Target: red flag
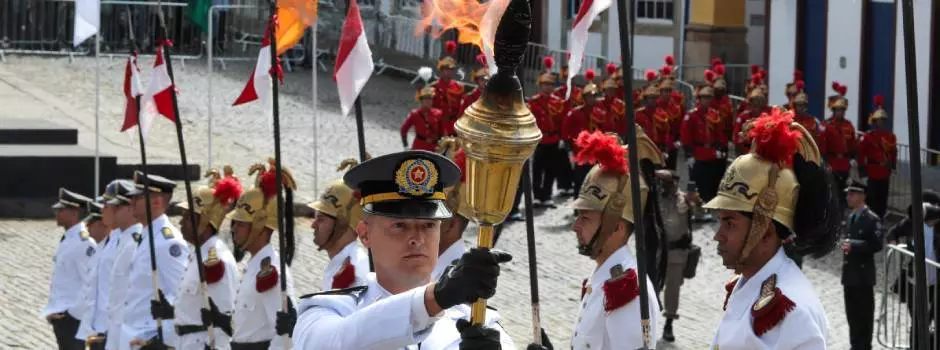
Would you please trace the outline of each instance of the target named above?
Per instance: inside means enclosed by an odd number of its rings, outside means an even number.
[[[123,89],[126,100],[126,105],[123,124],[121,130],[123,132],[131,128],[139,123],[139,107],[136,98],[142,95],[142,89],[139,74],[139,68],[137,65],[137,52],[131,54],[128,58],[125,69],[125,73]]]
[[[350,1],[347,16],[344,22],[335,68],[334,78],[337,83],[342,115],[347,115],[357,97],[374,70],[374,65],[371,52],[364,32],[364,28],[357,1]]]
[[[265,33],[254,70],[248,81],[239,96],[233,104],[235,106],[261,99],[262,104],[266,102],[268,96],[271,92],[271,75],[270,77],[271,64],[270,30],[266,30]]]
[[[176,122],[176,117],[173,110],[172,98],[175,88],[171,81],[164,59],[163,46],[161,43],[156,50],[156,60],[150,78],[147,91],[147,96],[152,98],[156,111],[170,120]]]

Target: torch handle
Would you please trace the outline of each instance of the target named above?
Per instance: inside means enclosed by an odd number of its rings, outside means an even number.
[[[493,247],[494,226],[485,224],[479,226],[478,240],[477,244],[479,248],[486,248],[488,249]],[[472,304],[471,315],[471,324],[475,326],[483,324],[485,320],[486,308],[486,299],[480,298]]]

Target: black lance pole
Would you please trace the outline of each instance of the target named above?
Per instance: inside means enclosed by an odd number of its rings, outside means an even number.
[[[272,104],[275,163],[275,175],[278,224],[280,260],[279,262],[281,275],[280,282],[282,305],[281,312],[289,312],[289,308],[287,292],[286,253],[285,220],[284,207],[294,203],[284,203],[282,162],[281,161],[279,103],[279,76],[280,72],[277,51],[276,34],[277,30],[275,18],[277,10],[277,0],[270,0],[270,6],[271,20],[269,24],[269,34],[271,53],[270,57],[271,69],[270,73],[272,81]],[[285,348],[290,348],[290,337],[284,333]]]
[[[367,155],[364,137],[363,115],[362,111],[361,100],[359,96],[357,96],[354,102],[354,109],[357,131],[357,136],[360,164],[367,160]],[[372,257],[371,248],[367,250],[369,261],[369,268],[370,272],[374,272],[374,266]],[[346,0],[346,10],[347,16],[349,9],[349,0]]]
[[[194,202],[188,164],[186,156],[184,137],[176,92],[174,90],[171,94],[172,108],[173,112],[178,144],[183,172],[183,179],[187,203],[189,208],[196,208]],[[195,232],[193,237],[195,258],[197,265],[200,288],[200,293],[203,297],[203,305],[205,309],[210,309],[210,306],[201,251],[201,243],[199,239],[199,232]],[[171,45],[168,39],[168,33],[162,9],[162,7],[158,6],[158,12],[164,43],[161,43],[163,56],[167,68],[171,89],[175,89],[175,80],[172,66],[171,51]],[[214,347],[214,339],[212,327],[208,327],[207,330],[210,348]],[[189,215],[190,226],[198,230],[198,225],[196,221],[195,215]]]
[[[914,302],[915,330],[917,349],[928,349],[929,340],[927,310],[926,272],[925,259],[924,236],[923,228],[922,185],[921,163],[920,154],[921,148],[919,135],[918,108],[915,37],[912,0],[902,0],[902,10],[906,83],[906,89],[909,135],[909,152],[911,172],[911,194],[912,198],[911,213],[912,229],[915,243],[915,298]]]
[[[533,338],[535,344],[542,345],[539,299],[537,265],[533,208],[533,194],[532,189],[530,159],[524,163],[522,177],[522,188],[524,194],[527,240],[531,303],[532,315]]]
[[[140,123],[140,112],[141,96],[135,97],[138,120],[138,134],[141,159],[141,171],[143,175],[144,192],[145,200],[145,211],[147,219],[148,240],[150,259],[153,290],[154,290],[153,299],[159,301],[160,290],[158,282],[157,265],[155,254],[154,239],[154,233],[152,225],[152,212],[148,166],[147,165],[144,137]],[[157,339],[160,344],[164,344],[162,330],[162,323],[160,319],[156,319],[157,335]]]
[[[632,24],[628,33],[627,18],[627,11],[629,7],[632,17],[632,0],[618,0],[618,18],[623,71],[622,77],[625,86],[623,99],[626,105],[626,114],[627,130],[626,141],[628,145],[629,161],[629,167],[634,173],[630,176],[634,222],[634,234],[636,238],[636,244],[641,323],[643,338],[643,349],[648,349],[650,342],[649,319],[650,321],[648,293],[645,242],[644,217],[641,205],[640,193],[640,172],[638,157],[635,118],[633,100],[631,94],[633,90],[633,69],[631,39],[632,41]]]

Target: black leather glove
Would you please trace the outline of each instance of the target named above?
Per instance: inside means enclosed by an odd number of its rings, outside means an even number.
[[[505,252],[481,248],[472,248],[461,257],[457,264],[447,269],[436,284],[433,292],[435,300],[443,310],[459,304],[471,303],[480,298],[488,298],[494,296],[500,269],[498,264],[511,261],[512,256]]]
[[[150,339],[147,344],[140,347],[140,350],[166,350],[170,348],[164,344],[160,342],[159,343],[158,337],[153,337],[155,338]]]
[[[231,315],[227,315],[221,312],[211,298],[209,298],[210,306],[209,312],[211,317],[211,325],[220,329],[224,332],[230,337],[232,336],[233,332],[231,319]]]
[[[276,313],[276,334],[281,335],[287,334],[291,338],[294,327],[296,323],[297,315],[296,310],[293,306],[291,301],[288,299],[288,308],[286,312],[280,311]]]
[[[175,318],[174,312],[174,308],[166,299],[162,290],[159,290],[158,299],[160,300],[151,300],[151,314],[154,320],[160,319],[161,320],[171,320]]]
[[[545,328],[541,328],[541,345],[535,344],[536,343],[531,343],[527,346],[526,350],[554,350],[553,346],[544,329]]]
[[[496,329],[483,326],[472,326],[469,320],[463,319],[458,319],[456,325],[461,337],[461,341],[459,347],[460,350],[501,350],[500,336],[500,332]]]

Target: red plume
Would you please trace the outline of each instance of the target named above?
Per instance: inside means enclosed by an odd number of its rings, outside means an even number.
[[[751,83],[755,85],[757,85],[761,83],[761,77],[759,73],[753,73],[751,77]]]
[[[844,97],[847,93],[847,86],[844,85],[840,85],[838,92],[840,95]]]
[[[759,73],[761,76],[761,80],[766,80],[767,78],[767,71],[763,69],[761,69]]]
[[[453,158],[454,162],[460,170],[460,175],[461,173],[460,179],[461,183],[465,182],[466,178],[466,172],[465,174],[466,164],[466,154],[462,148],[455,153]]]
[[[668,65],[664,65],[660,70],[660,73],[665,76],[671,75],[672,73],[672,66]]]
[[[595,71],[592,69],[587,69],[584,74],[586,80],[587,79],[589,81],[593,81],[595,78]]]
[[[481,54],[483,53],[480,54],[476,56],[476,61],[482,66],[487,66],[486,58],[485,54]]]
[[[725,72],[725,66],[722,64],[718,64],[714,66],[713,69],[718,76],[724,76]]]
[[[617,68],[616,64],[612,63],[608,63],[605,68],[608,75],[612,75],[617,72]]]
[[[704,77],[706,81],[710,83],[714,81],[716,77],[716,73],[710,69],[706,69],[704,73]]]
[[[214,188],[213,196],[216,198],[216,201],[227,207],[233,202],[238,199],[242,192],[242,185],[238,180],[232,177],[224,177],[217,182]]]
[[[543,62],[542,62],[546,70],[551,70],[551,69],[554,65],[554,60],[552,56],[547,56],[543,57]]]
[[[790,125],[793,121],[793,112],[783,112],[778,109],[773,109],[771,113],[767,113],[763,114],[753,122],[752,128],[749,130],[748,135],[756,144],[755,153],[762,158],[767,161],[784,165],[788,165],[792,163],[793,156],[796,152],[798,146],[799,140],[803,135],[800,131],[791,129]]]
[[[805,84],[804,83],[802,80],[799,80],[794,83],[794,84],[796,88],[800,91],[802,91],[804,87]]]
[[[656,75],[657,76],[655,71],[651,69],[648,69],[645,73],[646,80],[648,81],[652,81],[656,79]]]
[[[833,90],[837,92],[840,90],[840,83],[837,81],[833,81],[832,85],[831,85]]]
[[[612,172],[621,175],[626,174],[628,170],[626,158],[626,149],[621,146],[618,140],[617,136],[606,134],[600,131],[596,131],[592,133],[583,130],[578,136],[576,140],[576,144],[579,150],[575,156],[575,162],[580,165],[591,164],[599,164],[604,171]]]
[[[567,52],[566,55],[566,61],[570,60],[571,56],[571,52]]]
[[[450,40],[445,42],[445,51],[448,55],[452,55],[456,50],[457,48],[457,44],[454,40]]]
[[[720,58],[716,56],[717,57],[713,57],[711,61],[711,64],[714,68],[714,66],[719,65],[723,63],[721,59]]]
[[[799,70],[795,70],[793,73],[793,80],[794,82],[803,80],[803,73]]]
[[[874,98],[873,98],[875,106],[879,108],[882,108],[884,104],[884,96],[879,94],[879,95],[874,96]]]
[[[761,70],[760,66],[756,65],[757,64],[752,64],[750,67],[750,71],[752,75],[756,74]]]
[[[274,170],[266,170],[261,176],[260,187],[265,196],[265,198],[269,198],[277,194],[276,173]]]
[[[669,55],[665,56],[665,63],[670,66],[674,66],[675,64],[675,59],[673,55]]]

